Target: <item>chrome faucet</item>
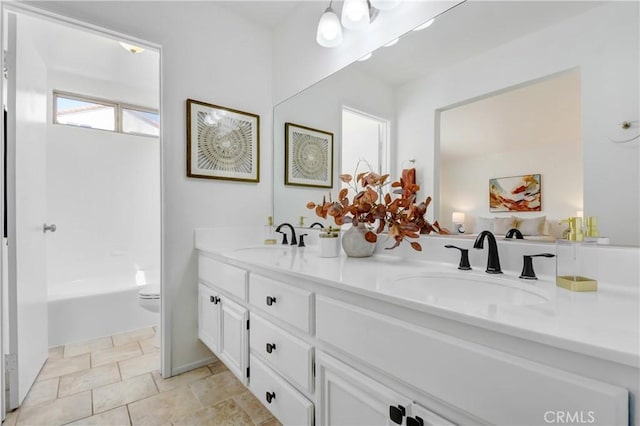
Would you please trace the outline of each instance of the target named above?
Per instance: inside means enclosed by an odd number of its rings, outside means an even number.
[[[288,244],[287,236],[285,232],[280,230],[284,227],[287,226],[291,231],[291,245],[296,245],[298,244],[294,228],[291,224],[287,223],[282,223],[274,230],[277,232],[283,234],[283,238],[282,243],[284,245]]]
[[[515,239],[524,239],[523,235],[519,229],[515,228],[512,228],[508,230],[505,236],[505,239],[509,239],[515,237]]]
[[[477,237],[474,243],[473,247],[476,249],[482,249],[485,237],[489,241],[488,253],[488,258],[486,272],[492,274],[502,274],[499,258],[497,244],[495,237],[490,231],[485,230],[480,233]]]

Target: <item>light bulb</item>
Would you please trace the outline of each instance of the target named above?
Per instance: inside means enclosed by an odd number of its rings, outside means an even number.
[[[346,28],[354,30],[365,28],[370,22],[369,8],[366,0],[345,0],[343,7],[341,18],[342,25]]]
[[[400,0],[370,0],[372,6],[377,9],[380,10],[390,10],[396,7],[400,2]]]
[[[317,30],[317,37],[316,39],[318,44],[324,47],[335,47],[341,44],[343,38],[341,25],[337,16],[331,7],[326,9],[319,22]]]

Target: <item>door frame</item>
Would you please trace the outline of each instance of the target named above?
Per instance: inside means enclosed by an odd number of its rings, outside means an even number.
[[[161,295],[167,294],[164,276],[165,253],[164,234],[164,181],[163,177],[164,153],[163,84],[163,56],[162,45],[78,20],[27,5],[15,2],[9,4],[0,0],[0,17],[5,23],[8,13],[27,15],[46,20],[105,37],[112,38],[157,51],[159,55],[159,111],[160,115],[159,154],[160,216],[160,278]],[[161,360],[160,371],[163,377],[171,377],[171,331],[170,304],[166,297],[161,297],[160,322],[161,328]],[[0,385],[1,400],[0,415],[3,420],[5,415],[4,371],[5,367],[4,354],[8,348],[4,348],[4,332],[0,327],[0,344],[2,359],[0,359]],[[0,291],[0,318],[4,313],[4,301]],[[3,197],[0,197],[0,219],[4,219]],[[4,93],[5,88],[4,79],[0,77],[0,93]],[[6,36],[4,28],[0,36],[3,47]],[[0,65],[3,70],[5,63],[4,55],[0,55]],[[2,256],[5,249],[0,243],[0,256]],[[0,184],[2,183],[4,174],[0,172]],[[0,163],[0,170],[4,171],[4,165]],[[1,140],[4,145],[4,135],[0,135]],[[4,119],[0,117],[0,123],[4,125]],[[4,273],[0,262],[0,274]],[[4,189],[0,186],[0,192],[4,193]],[[7,162],[11,162],[11,158],[7,158]],[[7,168],[13,167],[8,164]]]

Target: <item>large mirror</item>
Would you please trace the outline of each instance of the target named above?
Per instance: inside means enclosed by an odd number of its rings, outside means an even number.
[[[479,223],[487,219],[515,217],[529,222],[544,216],[546,222],[539,238],[553,240],[561,230],[550,228],[559,220],[582,212],[599,218],[600,234],[608,236],[612,244],[637,246],[640,242],[639,181],[638,125],[639,79],[638,3],[630,2],[465,2],[443,14],[426,30],[409,32],[393,47],[380,47],[368,61],[356,62],[275,107],[274,114],[274,216],[276,221],[297,224],[303,215],[307,225],[318,219],[305,206],[308,201],[318,201],[330,191],[335,195],[340,188],[339,173],[354,171],[354,158],[362,158],[397,177],[403,168],[416,168],[422,198],[430,195],[435,199],[426,216],[431,220],[437,219],[447,228],[454,229],[452,212],[464,213],[467,233],[472,233]],[[333,189],[285,184],[285,123],[292,123],[333,134]],[[489,179],[539,174],[541,205],[537,211],[493,212],[489,204]],[[378,124],[369,127],[368,136],[357,138],[350,116],[355,113]],[[631,122],[631,128],[623,129],[622,122]]]

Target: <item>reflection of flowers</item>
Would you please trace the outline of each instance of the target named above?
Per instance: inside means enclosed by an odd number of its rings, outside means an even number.
[[[424,217],[432,197],[427,197],[426,201],[416,204],[416,195],[420,187],[415,182],[415,169],[403,170],[401,179],[391,184],[395,198],[388,192],[383,194],[382,189],[386,184],[389,175],[381,175],[371,172],[359,173],[356,177],[346,174],[340,175],[340,179],[350,187],[356,194],[350,202],[348,195],[350,188],[343,188],[338,195],[338,201],[331,201],[331,194],[328,201],[324,197],[321,204],[308,203],[307,208],[314,209],[317,215],[325,219],[329,216],[333,217],[336,224],[341,225],[349,222],[354,226],[363,223],[371,226],[365,236],[366,240],[373,243],[377,241],[377,235],[387,229],[387,234],[396,242],[390,249],[398,247],[405,238],[418,238],[420,233],[427,233],[434,232],[446,234],[447,230],[440,227],[436,220],[432,226]],[[412,241],[411,245],[414,250],[421,251],[422,247],[418,242]],[[374,232],[373,224],[377,222],[377,227]]]

